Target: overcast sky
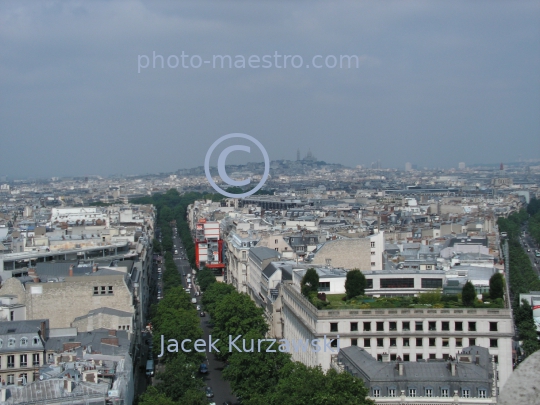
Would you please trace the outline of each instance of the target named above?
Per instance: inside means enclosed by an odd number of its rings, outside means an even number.
[[[159,173],[203,165],[206,150],[222,135],[238,132],[252,135],[264,145],[271,159],[295,159],[298,147],[304,156],[309,147],[318,159],[354,166],[380,160],[383,167],[404,167],[405,162],[432,167],[456,167],[461,160],[469,164],[540,158],[540,3],[536,1],[374,1],[370,2],[284,1],[16,1],[0,2],[0,174],[12,177]],[[213,55],[241,55],[246,61],[246,68],[212,67]],[[271,68],[249,67],[247,60],[251,56],[272,55]],[[227,162],[260,161],[260,155],[234,152]],[[359,67],[339,68],[340,55],[358,55]],[[274,58],[278,55],[299,55],[293,61],[298,67],[283,67],[283,57]],[[158,57],[152,68],[152,52],[164,56],[164,69]],[[175,69],[176,56],[181,63]]]

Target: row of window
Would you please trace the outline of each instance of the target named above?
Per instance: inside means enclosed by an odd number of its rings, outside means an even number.
[[[398,322],[394,321],[387,322],[381,321],[377,321],[375,330],[380,332],[389,331],[397,331]],[[427,327],[426,331],[450,331],[450,321],[441,321],[440,325],[440,329],[438,329],[437,324],[438,321],[428,321]],[[465,330],[463,326],[467,326],[467,331],[475,332],[477,329],[476,322],[466,322],[465,324],[461,321],[454,321],[454,331],[460,332]],[[415,331],[424,331],[424,321],[413,321]],[[403,321],[401,324],[401,331],[411,331],[411,321]],[[369,332],[372,331],[372,321],[367,321],[363,323],[363,331]],[[353,332],[359,331],[359,322],[350,322],[350,331]],[[498,322],[489,322],[489,331],[494,332],[498,331]],[[338,332],[339,330],[337,321],[330,323],[330,332]],[[388,329],[385,329],[385,323],[388,323]]]
[[[434,397],[435,392],[433,388],[424,388],[424,397]],[[461,397],[466,398],[471,398],[471,390],[467,388],[461,389]],[[415,388],[410,388],[406,391],[409,397],[417,397],[417,393],[420,391]],[[439,397],[443,397],[448,398],[450,393],[448,388],[441,388]],[[487,389],[479,389],[477,396],[479,398],[487,398]],[[377,388],[372,388],[372,397],[381,397],[381,389]],[[396,397],[397,393],[395,388],[388,388],[388,397]]]
[[[113,286],[94,286],[93,289],[93,295],[102,295],[113,294]]]
[[[450,347],[450,338],[432,338],[428,338],[428,347],[437,347],[437,339],[441,340],[441,347]],[[416,347],[424,347],[424,338],[417,338],[413,339],[409,338],[402,338],[404,347],[411,347],[411,341],[415,342]],[[371,347],[371,338],[363,338],[363,347],[367,348]],[[463,338],[455,338],[455,347],[463,347]],[[490,347],[494,348],[498,347],[498,339],[490,339]],[[384,347],[384,338],[376,338],[377,347]],[[397,347],[397,338],[390,338],[389,347]],[[476,345],[476,338],[468,338],[468,346],[472,346]],[[354,337],[351,341],[351,346],[358,346],[358,339]]]
[[[27,367],[28,365],[28,355],[26,354],[23,354],[19,355],[19,366],[17,367]],[[15,368],[15,355],[7,355],[7,368]],[[32,366],[39,366],[40,364],[40,355],[39,353],[35,353],[33,354],[32,355]],[[2,356],[0,356],[0,369],[2,366]]]
[[[19,342],[22,347],[28,346],[29,339],[26,337],[22,337]],[[14,338],[9,338],[7,343],[7,347],[15,347],[16,343],[16,339]],[[39,337],[35,336],[32,340],[32,345],[36,346],[40,345],[41,341]],[[0,348],[4,347],[3,346],[3,339],[0,338]]]
[[[6,380],[2,380],[2,385],[14,385],[15,383],[15,374],[8,374]],[[21,385],[25,385],[28,381],[28,374],[26,373],[20,373],[18,379]]]

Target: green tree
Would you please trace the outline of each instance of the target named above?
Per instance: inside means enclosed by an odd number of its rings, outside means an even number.
[[[318,294],[319,282],[319,277],[317,271],[313,268],[309,268],[302,279],[301,284],[301,291],[303,295],[309,298],[311,293]]]
[[[489,291],[490,299],[493,300],[499,298],[503,298],[504,296],[504,278],[502,274],[500,273],[496,273],[491,276],[491,277],[489,281]]]
[[[258,339],[265,340],[264,336],[259,334],[250,332],[242,338],[249,340],[253,339],[257,349],[252,352],[233,352],[229,358],[229,365],[223,373],[223,377],[230,381],[233,392],[242,397],[244,403],[249,403],[250,400],[258,400],[263,397],[277,385],[280,377],[280,372],[285,366],[291,362],[289,354],[277,351],[277,344],[271,346],[271,342],[261,342],[259,351],[258,343]],[[267,347],[277,352],[266,352]]]
[[[200,287],[203,292],[205,292],[211,284],[216,283],[216,279],[214,275],[212,270],[206,267],[204,267],[197,275],[197,280]]]
[[[208,312],[213,316],[215,312],[215,306],[227,295],[231,294],[236,291],[232,285],[223,283],[216,283],[211,284],[204,293],[202,297],[202,302],[207,312]]]
[[[293,405],[331,405],[335,404],[346,405],[373,405],[372,401],[366,398],[368,392],[361,379],[355,377],[348,373],[339,373],[332,369],[325,374],[320,367],[309,367],[301,363],[295,362],[287,365],[280,371],[281,377],[278,383],[267,395],[267,399],[266,404],[273,405],[280,405],[284,404]]]
[[[141,395],[138,399],[138,405],[180,405],[172,399],[167,397],[165,393],[161,392],[154,386],[149,386],[144,394]]]
[[[476,293],[475,289],[473,285],[470,281],[467,281],[462,290],[462,302],[464,306],[473,306],[476,298]]]
[[[367,284],[366,279],[363,273],[358,269],[354,269],[346,273],[347,274],[345,283],[345,287],[347,299],[351,299],[355,297],[364,295],[366,286]]]
[[[441,302],[442,293],[440,289],[436,289],[438,290],[424,292],[419,294],[418,297],[418,303],[421,304],[426,304],[433,305],[437,304]]]
[[[224,296],[221,300],[216,303],[212,317],[215,324],[212,336],[220,339],[217,345],[220,352],[220,357],[227,358],[232,353],[229,349],[229,336],[234,340],[239,335],[244,336],[251,332],[264,336],[269,328],[263,316],[263,309],[259,307],[253,302],[249,296],[237,292],[233,292]],[[237,346],[241,348],[242,338],[240,338]]]
[[[180,400],[189,389],[201,390],[205,383],[199,378],[195,378],[198,372],[200,362],[204,360],[202,353],[199,359],[189,358],[185,353],[180,350],[179,352],[174,354],[166,364],[165,371],[156,374],[157,380],[160,382],[157,387],[163,393],[174,400]]]

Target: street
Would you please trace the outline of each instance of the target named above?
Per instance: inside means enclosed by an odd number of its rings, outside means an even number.
[[[526,223],[521,229],[520,242],[525,251],[531,260],[531,264],[533,268],[536,272],[540,278],[540,257],[535,257],[535,251],[539,249],[539,247],[534,240],[527,231]]]
[[[225,366],[224,362],[219,361],[213,353],[207,353],[207,357],[208,373],[202,377],[204,381],[214,392],[214,397],[210,400],[217,404],[221,404],[226,401],[236,402],[236,399],[232,392],[229,382],[223,379],[221,373]],[[174,255],[174,260],[182,277],[182,285],[187,288],[186,278],[187,274],[191,273],[189,262],[181,257],[185,257],[185,250],[180,239],[175,235],[172,241],[178,250],[178,255]],[[208,341],[208,336],[212,330],[208,325],[212,322],[207,312],[205,317],[200,317],[205,341]],[[193,281],[190,293],[191,297],[197,298],[197,305],[201,305],[201,297],[195,295],[195,289],[199,287]],[[204,311],[204,307],[201,309]]]

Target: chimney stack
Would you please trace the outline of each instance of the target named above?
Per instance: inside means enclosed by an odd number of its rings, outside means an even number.
[[[73,277],[73,269],[74,267],[72,263],[69,268],[69,277]]]
[[[456,376],[456,364],[455,362],[451,362],[450,364],[451,370],[451,374],[453,377]]]
[[[92,272],[94,273],[97,272],[98,268],[98,265],[95,263],[94,263],[92,268]]]
[[[403,376],[404,370],[404,365],[401,361],[399,364],[398,362],[398,366],[399,376]]]

